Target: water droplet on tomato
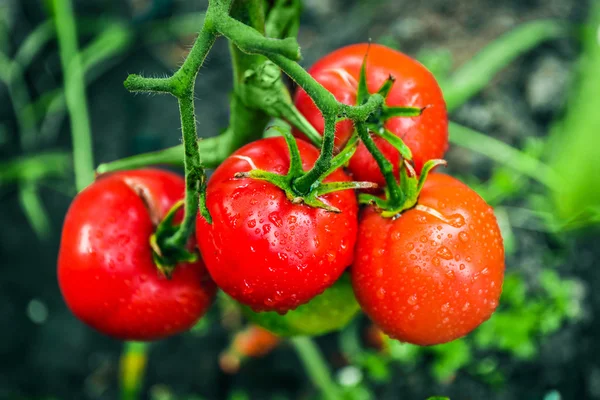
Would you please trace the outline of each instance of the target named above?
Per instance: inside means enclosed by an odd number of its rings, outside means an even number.
[[[277,227],[281,227],[283,224],[283,222],[278,212],[273,212],[269,214],[268,219]]]
[[[386,292],[384,288],[382,287],[381,287],[377,290],[376,294],[377,298],[381,300],[384,299]]]
[[[437,255],[444,259],[449,260],[453,258],[453,254],[452,253],[446,246],[443,246],[439,248],[436,253]]]
[[[415,305],[417,301],[417,297],[416,294],[414,294],[410,296],[407,301],[409,305]]]
[[[452,226],[456,228],[460,228],[465,225],[465,221],[463,216],[460,214],[454,214],[447,218],[448,223]]]
[[[463,242],[467,242],[469,239],[469,237],[467,233],[463,231],[459,233],[459,240]]]
[[[256,225],[256,220],[254,219],[252,219],[248,221],[247,226],[250,228],[254,228]]]

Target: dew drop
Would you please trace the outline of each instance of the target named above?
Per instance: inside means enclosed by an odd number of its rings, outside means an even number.
[[[463,216],[460,214],[454,214],[447,218],[449,224],[454,227],[459,228],[460,228],[465,225],[465,221]]]
[[[414,294],[410,296],[407,301],[408,301],[408,304],[413,305],[415,305],[417,301],[417,296]]]
[[[453,258],[453,254],[452,253],[446,246],[442,246],[437,250],[436,254],[440,257],[444,259],[449,260]]]
[[[281,218],[277,212],[273,212],[269,214],[268,219],[277,227],[281,227],[283,224],[283,222]]]
[[[463,242],[467,242],[469,239],[469,237],[467,233],[463,231],[459,233],[459,240],[461,240]]]
[[[247,226],[250,228],[254,228],[256,225],[256,220],[254,219],[252,219],[248,221]]]
[[[376,293],[377,298],[381,300],[384,299],[386,293],[385,289],[381,287],[381,288],[378,289]]]

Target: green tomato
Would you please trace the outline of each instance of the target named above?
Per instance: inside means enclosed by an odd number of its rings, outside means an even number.
[[[333,285],[307,303],[283,315],[273,312],[253,312],[248,306],[242,306],[243,313],[250,321],[278,335],[287,337],[296,336],[316,336],[341,329],[350,322],[360,309],[353,292],[349,274],[346,273]]]

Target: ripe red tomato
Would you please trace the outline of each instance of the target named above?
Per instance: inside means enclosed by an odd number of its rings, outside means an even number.
[[[352,267],[353,285],[357,298],[363,309],[386,334],[399,340],[421,345],[431,345],[447,342],[464,336],[490,317],[498,304],[501,292],[504,270],[504,248],[499,228],[491,207],[471,189],[454,178],[441,174],[430,174],[419,197],[417,206],[405,212],[396,219],[385,219],[371,208],[366,209],[361,217],[355,262]]]
[[[163,170],[144,170],[120,172],[101,177],[76,196],[66,216],[63,229],[58,262],[58,280],[64,298],[68,306],[77,317],[102,333],[124,340],[155,340],[187,330],[206,312],[214,296],[216,289],[201,261],[177,264],[171,279],[166,279],[158,270],[153,260],[149,240],[156,226],[174,204],[184,196],[184,180],[175,174]]]
[[[214,222],[210,225],[199,215],[197,222],[197,234],[198,244],[210,274],[219,287],[238,301],[249,306],[255,311],[275,311],[283,313],[307,302],[333,284],[352,261],[357,229],[357,202],[353,191],[334,192],[323,196],[322,201],[341,210],[340,214],[290,201],[283,190],[268,182],[250,178],[233,178],[236,173],[259,169],[285,175],[290,165],[289,152],[285,141],[281,136],[256,141],[241,148],[228,158],[216,169],[207,185],[207,205]],[[297,140],[304,170],[309,169],[318,157],[319,150],[304,141]],[[330,175],[325,181],[348,181],[349,177],[340,169]]]
[[[355,105],[361,66],[368,50],[366,69],[367,75],[367,85],[370,93],[376,92],[391,74],[396,80],[386,100],[387,106],[403,106],[428,107],[419,117],[404,118],[397,117],[389,119],[384,125],[388,130],[402,139],[412,152],[416,170],[419,174],[423,165],[427,160],[443,158],[448,146],[448,124],[446,107],[441,90],[432,74],[421,64],[404,54],[381,45],[361,43],[341,48],[322,58],[309,69],[309,73],[328,90],[343,104]],[[375,161],[362,142],[348,165],[356,180],[374,182],[384,186],[385,181]],[[321,113],[310,98],[302,88],[298,88],[295,97],[295,105],[321,135],[324,130],[324,123]],[[399,152],[386,141],[378,137],[374,137],[374,141],[385,156],[394,166],[398,177]],[[336,125],[336,146],[340,147],[348,140],[354,129],[351,121],[345,120]],[[301,132],[295,131],[296,135],[302,137]]]

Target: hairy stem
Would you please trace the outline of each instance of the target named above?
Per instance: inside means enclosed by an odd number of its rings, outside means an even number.
[[[371,137],[365,124],[361,122],[356,124],[356,128],[359,136],[367,149],[376,161],[385,179],[388,188],[390,204],[397,206],[401,205],[403,200],[403,195],[400,187],[393,173],[393,165],[381,152]]]

